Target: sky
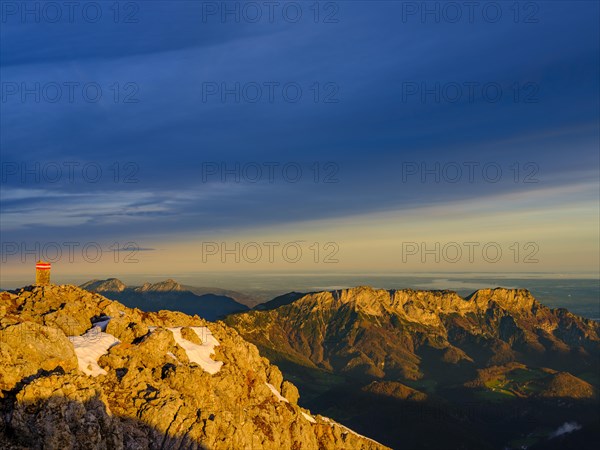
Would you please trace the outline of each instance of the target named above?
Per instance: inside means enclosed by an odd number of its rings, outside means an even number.
[[[74,7],[61,2],[1,2],[0,7],[0,194],[1,288],[30,276],[37,258],[49,260],[60,277],[157,276],[209,272],[486,272],[543,272],[599,275],[600,9],[597,1],[489,2],[312,1],[286,2],[123,1],[78,2]]]

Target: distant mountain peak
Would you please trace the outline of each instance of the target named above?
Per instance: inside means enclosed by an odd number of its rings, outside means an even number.
[[[87,282],[79,286],[82,288],[92,292],[120,292],[124,291],[127,287],[123,282],[116,278],[107,278],[109,279],[101,280],[95,279]]]
[[[152,284],[150,283],[145,283],[141,286],[135,289],[140,292],[146,292],[150,291],[159,292],[184,291],[187,290],[180,284],[172,279],[169,279]]]

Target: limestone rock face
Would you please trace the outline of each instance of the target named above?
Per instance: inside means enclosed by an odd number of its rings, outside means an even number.
[[[472,370],[478,368],[518,361],[539,365],[540,361],[558,370],[595,370],[600,349],[600,324],[560,309],[553,310],[541,304],[526,289],[481,289],[465,299],[452,291],[385,290],[363,286],[354,288],[298,295],[287,301],[227,317],[225,322],[235,328],[247,339],[269,354],[274,362],[284,361],[364,379],[415,380],[423,378],[427,367],[438,367],[437,374],[457,367]]]
[[[106,405],[107,400],[101,389],[96,389],[91,381],[84,376],[70,376],[67,382],[62,376],[54,376],[40,378],[25,386],[17,395],[12,415],[7,425],[19,436],[19,441],[33,448],[68,448],[123,449],[123,431],[118,419],[113,417]]]
[[[283,396],[287,399],[293,404],[297,404],[299,398],[299,394],[298,390],[295,385],[285,379],[282,384],[281,392]]]
[[[168,311],[145,313],[73,286],[29,287],[3,294],[0,300],[3,315],[0,319],[0,412],[0,448],[59,449],[372,449],[386,448],[326,418],[315,416],[297,406],[298,391],[293,384],[284,380],[279,370],[260,355],[257,348],[243,339],[236,331],[221,322],[207,322],[202,319]],[[87,333],[83,350],[97,357],[97,364],[103,370],[92,377],[81,372],[73,345],[66,336],[81,336],[95,326],[96,333]],[[94,335],[103,341],[112,336],[111,344],[107,350],[98,351]],[[207,369],[222,361],[220,368],[213,374]],[[15,337],[24,333],[29,337],[25,340]]]
[[[78,362],[72,345],[63,332],[59,329],[42,326],[32,322],[24,322],[16,325],[12,325],[0,330],[0,374],[0,391],[6,391],[14,389],[19,382],[26,378],[42,372],[51,372],[57,370],[67,371],[77,368]]]

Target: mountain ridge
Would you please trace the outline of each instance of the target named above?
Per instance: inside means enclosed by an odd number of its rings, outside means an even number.
[[[346,325],[359,324],[362,317],[367,317],[376,322],[380,317],[390,322],[388,329],[401,329],[397,324],[414,325],[422,334],[427,328],[428,334],[448,337],[448,327],[459,327],[466,331],[489,337],[502,338],[501,341],[510,340],[511,336],[525,346],[534,346],[528,350],[535,351],[540,339],[540,335],[551,344],[561,347],[561,343],[593,347],[597,351],[600,345],[600,325],[592,320],[576,316],[564,309],[550,309],[538,302],[527,289],[479,289],[465,299],[453,291],[434,291],[406,289],[402,290],[390,290],[376,289],[366,286],[308,294],[270,310],[254,310],[230,316],[224,320],[233,325],[259,317],[279,314],[287,319],[281,322],[293,333],[306,327],[309,322],[316,324],[318,316],[320,333],[336,334],[335,327],[328,326],[328,322],[333,316]],[[578,327],[576,331],[563,328],[568,321]],[[271,319],[272,324],[278,323]]]
[[[224,321],[251,342],[297,384],[303,393],[304,405],[329,416],[349,418],[359,431],[369,429],[379,441],[400,449],[407,433],[419,428],[433,449],[441,444],[461,446],[461,440],[450,431],[440,436],[429,436],[425,428],[439,424],[409,420],[408,428],[385,426],[390,415],[405,414],[407,410],[447,411],[449,405],[479,403],[486,415],[497,414],[488,408],[496,408],[502,418],[518,399],[521,412],[550,427],[555,427],[553,420],[573,420],[568,415],[577,413],[581,421],[591,427],[591,407],[597,404],[599,386],[600,323],[577,316],[563,308],[550,309],[541,303],[526,289],[491,288],[478,290],[464,298],[450,290],[388,290],[359,286],[354,288],[310,293],[294,299],[293,295],[268,308],[227,315]],[[470,433],[483,435],[475,439],[468,448],[486,448],[491,440],[498,448],[512,448],[495,426],[482,426],[476,414],[471,417]],[[445,416],[447,430],[469,425],[455,418],[451,409]],[[528,435],[517,417],[509,428]],[[570,410],[563,407],[573,403]]]
[[[212,322],[172,311],[144,312],[71,285],[31,286],[0,294],[0,403],[0,443],[3,448],[162,448],[211,449],[250,448],[281,449],[354,448],[367,450],[388,448],[323,416],[315,415],[297,405],[298,391],[256,348],[223,322]]]
[[[128,286],[123,282],[117,278],[109,278],[102,280],[98,279],[94,279],[79,285],[82,288],[96,292],[121,292],[126,289],[130,289],[139,292],[158,291],[156,292],[183,291],[188,291],[200,296],[210,294],[228,297],[241,304],[251,308],[260,303],[260,300],[251,295],[232,290],[215,287],[201,287],[182,284],[171,278],[154,283],[146,282],[141,285],[136,285]]]
[[[216,320],[230,313],[248,310],[247,306],[226,295],[210,293],[205,289],[185,286],[172,279],[168,279],[154,283],[147,282],[140,286],[127,286],[121,281],[115,278],[111,278],[104,280],[92,280],[79,286],[89,291],[101,293],[130,307],[138,307],[147,311],[174,310],[190,314],[197,314],[208,320]]]

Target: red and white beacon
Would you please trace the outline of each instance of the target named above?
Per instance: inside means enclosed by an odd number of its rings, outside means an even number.
[[[36,264],[36,285],[50,285],[50,277],[51,263],[45,262],[40,260]]]

